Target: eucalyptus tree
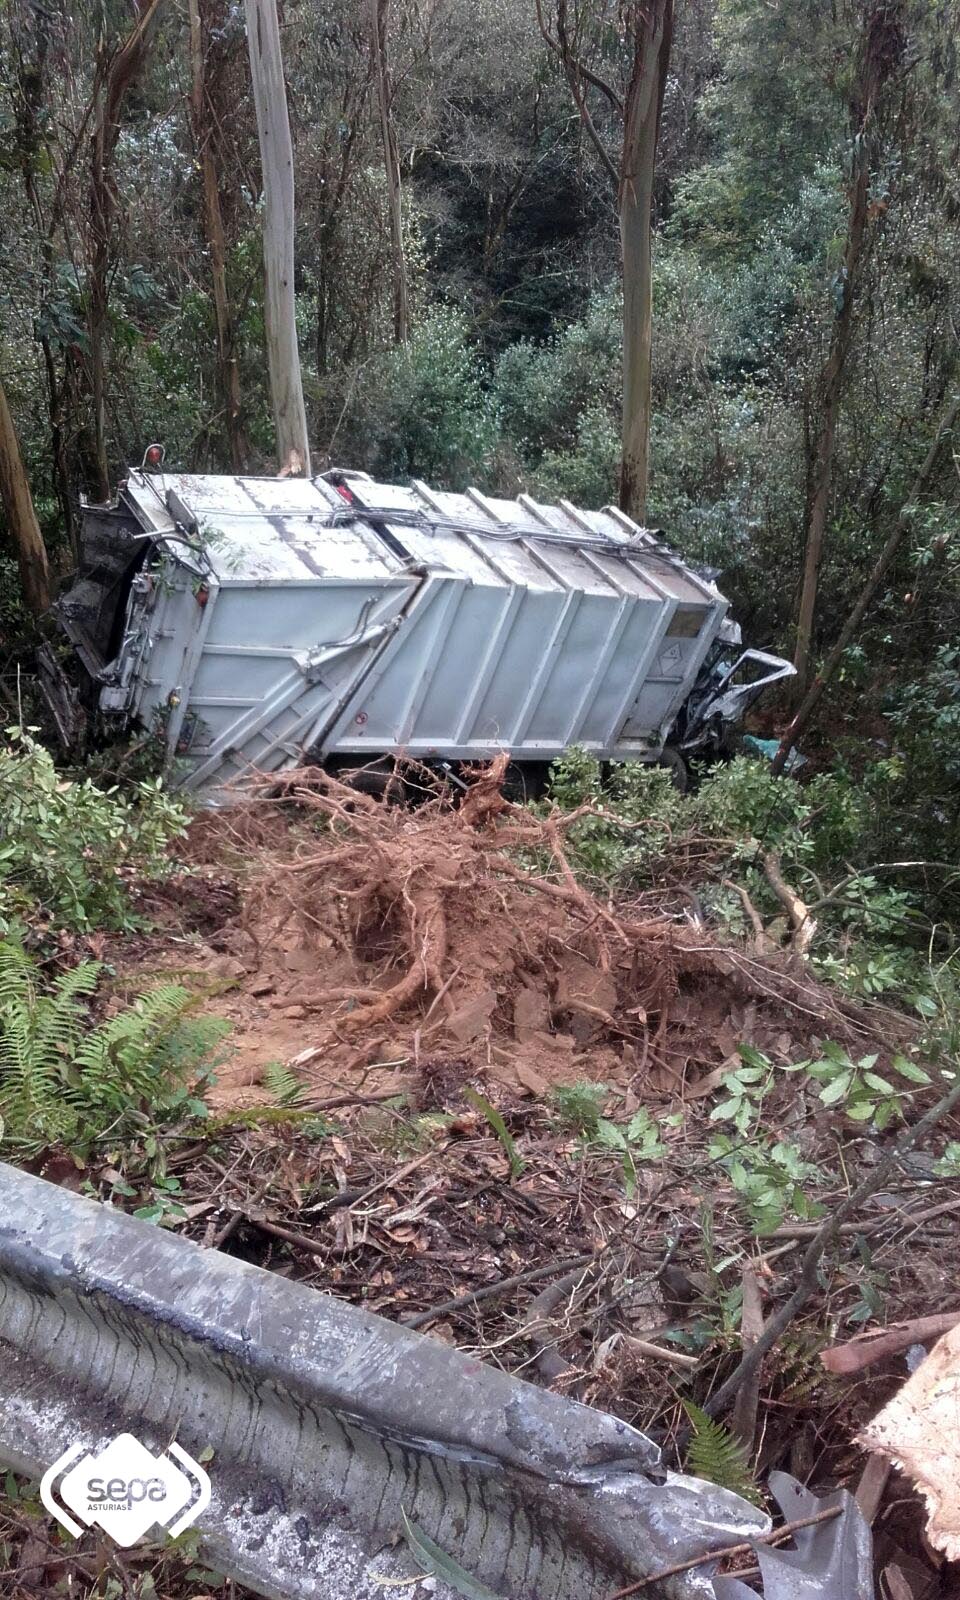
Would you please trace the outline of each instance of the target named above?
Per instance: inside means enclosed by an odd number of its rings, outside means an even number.
[[[673,0],[552,0],[549,14],[544,0],[535,0],[542,36],[561,64],[580,118],[615,194],[620,230],[623,295],[623,375],[620,507],[641,523],[645,516],[648,480],[652,342],[652,220],[656,158],[669,64],[673,23]]]

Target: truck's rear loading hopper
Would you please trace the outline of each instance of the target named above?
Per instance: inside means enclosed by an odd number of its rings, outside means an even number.
[[[424,760],[472,761],[506,750],[518,761],[548,761],[576,743],[602,758],[656,759],[689,699],[721,629],[728,602],[653,536],[611,508],[598,512],[519,501],[377,484],[360,474],[331,474],[325,479],[232,478],[131,471],[117,509],[127,594],[112,627],[93,603],[89,570],[59,604],[60,617],[98,687],[98,710],[107,717],[161,731],[179,782],[192,789],[220,791],[248,769],[275,770],[309,755],[353,759],[402,752]],[[773,670],[762,682],[791,669],[770,657]],[[96,617],[96,649],[91,650],[87,621]]]

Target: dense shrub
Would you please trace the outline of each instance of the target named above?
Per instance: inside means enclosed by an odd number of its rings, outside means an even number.
[[[29,924],[34,932],[41,927],[84,932],[98,927],[120,928],[131,924],[129,889],[133,878],[161,878],[171,869],[168,846],[185,832],[186,812],[164,791],[160,780],[142,781],[126,793],[97,787],[91,780],[71,781],[58,771],[49,753],[26,732],[8,728],[9,745],[0,752],[0,934],[6,934],[19,920]]]

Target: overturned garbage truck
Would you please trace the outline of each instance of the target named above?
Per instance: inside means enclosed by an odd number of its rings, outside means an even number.
[[[716,585],[614,507],[585,512],[569,504],[436,491],[417,480],[405,488],[376,482],[364,473],[336,469],[311,479],[194,475],[163,471],[159,447],[150,447],[143,468],[129,471],[114,506],[85,508],[79,574],[55,605],[56,620],[72,645],[69,674],[49,647],[42,653],[41,678],[64,741],[110,738],[138,727],[163,739],[170,781],[217,801],[249,770],[272,771],[307,760],[355,767],[401,755],[449,769],[506,751],[519,766],[535,769],[576,744],[602,759],[665,762],[683,779],[687,756],[722,751],[731,728],[764,687],[792,673],[789,663],[759,650],[739,650],[739,632]]]

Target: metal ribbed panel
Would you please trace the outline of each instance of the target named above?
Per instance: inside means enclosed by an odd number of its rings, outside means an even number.
[[[150,636],[136,694],[141,719],[163,716],[191,787],[218,784],[253,765],[270,768],[297,760],[308,735],[317,754],[375,755],[399,751],[426,758],[478,759],[505,748],[520,759],[551,759],[576,741],[604,758],[657,752],[719,625],[726,602],[650,534],[613,509],[585,512],[565,501],[545,506],[526,494],[512,502],[471,490],[461,493],[348,478],[341,493],[329,482],[131,473],[126,497],[142,524],[156,534],[167,560],[163,599],[134,597],[129,629]],[[208,592],[202,617],[194,597],[200,582]],[[388,615],[396,624],[389,637],[381,624]]]
[[[207,1560],[274,1600],[376,1600],[386,1580],[409,1580],[414,1564],[397,1534],[405,1513],[476,1579],[510,1600],[603,1600],[622,1584],[769,1528],[769,1519],[735,1495],[696,1480],[660,1472],[657,1447],[622,1421],[532,1386],[387,1321],[0,1164],[0,1461],[39,1477],[73,1444],[95,1451],[125,1431],[156,1453],[174,1439],[195,1458],[206,1459],[213,1497],[197,1522]],[[710,1587],[704,1568],[647,1588],[651,1600],[692,1600]],[[453,1600],[452,1591],[439,1584],[437,1600]]]

